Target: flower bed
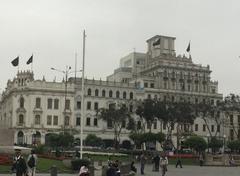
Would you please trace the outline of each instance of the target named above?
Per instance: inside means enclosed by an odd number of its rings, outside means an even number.
[[[0,154],[0,165],[11,165],[12,163],[12,161],[9,155],[4,154]]]

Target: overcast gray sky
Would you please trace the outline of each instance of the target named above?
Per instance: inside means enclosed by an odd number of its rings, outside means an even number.
[[[17,72],[17,68],[13,67],[10,62],[19,54],[20,60],[20,69],[32,69],[25,64],[33,52],[34,60],[33,67],[35,75],[35,79],[42,79],[43,75],[51,82],[56,75],[57,80],[62,80],[63,74],[50,70],[50,67],[55,67],[64,70],[66,65],[70,65],[74,67],[74,56],[76,51],[78,54],[78,68],[82,67],[80,64],[82,57],[82,33],[85,28],[87,36],[86,43],[86,74],[88,78],[102,79],[113,72],[114,69],[119,66],[119,59],[131,52],[135,47],[137,52],[146,52],[146,40],[155,35],[166,35],[176,37],[175,45],[177,54],[184,54],[189,41],[191,39],[191,50],[193,61],[198,64],[206,65],[209,64],[212,71],[212,79],[219,81],[219,92],[225,95],[231,92],[236,93],[240,93],[240,84],[239,80],[240,70],[239,48],[240,44],[240,25],[239,21],[240,13],[240,1],[236,0],[0,0],[0,57],[1,61],[0,68],[1,72],[0,77],[0,87],[2,91],[6,86],[7,80],[13,78]]]

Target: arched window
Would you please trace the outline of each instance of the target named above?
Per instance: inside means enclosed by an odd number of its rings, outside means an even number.
[[[91,95],[91,89],[89,87],[87,95],[88,94],[90,97]]]
[[[116,93],[116,98],[119,98],[120,96],[120,92],[118,90]]]
[[[17,135],[17,144],[23,144],[24,142],[24,135],[22,131],[19,131]]]
[[[126,92],[124,90],[123,95],[123,99],[126,99]]]
[[[109,97],[113,97],[112,96],[113,93],[111,89],[109,92]]]
[[[99,90],[97,88],[95,91],[95,96],[99,96]]]
[[[40,144],[41,144],[41,134],[38,130],[36,133],[32,135],[32,144],[36,145],[37,143],[37,145]]]
[[[24,98],[22,96],[20,99],[20,108],[24,108]]]
[[[22,126],[24,122],[24,116],[21,114],[20,113],[18,120],[18,125]]]
[[[106,94],[105,90],[102,90],[102,97],[103,97],[107,96],[104,94]]]
[[[133,92],[130,92],[130,99],[133,99]]]

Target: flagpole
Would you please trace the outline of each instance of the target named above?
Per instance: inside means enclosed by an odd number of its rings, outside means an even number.
[[[76,84],[77,70],[77,52],[75,52],[75,84]]]
[[[18,63],[19,61],[18,66],[18,72],[19,74],[20,64],[20,58],[18,54]]]
[[[191,58],[191,49],[190,47],[189,54],[189,58]],[[191,46],[191,39],[189,42],[189,46]]]
[[[82,90],[81,90],[82,92],[81,97],[82,95],[81,100],[81,117],[80,132],[80,157],[82,160],[83,144],[83,128],[84,124],[83,126],[84,120],[84,93],[85,95],[84,90],[85,90],[84,87],[84,80],[85,64],[85,40],[86,38],[85,31],[84,29],[83,36],[83,53],[82,68]]]
[[[32,52],[32,56],[31,69],[31,70],[33,74],[33,54]]]

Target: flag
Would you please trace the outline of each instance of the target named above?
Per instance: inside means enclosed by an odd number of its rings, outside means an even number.
[[[19,64],[19,56],[17,57],[11,62],[14,67],[18,66]]]
[[[153,41],[153,46],[160,45],[160,38],[158,38],[154,43]]]
[[[28,60],[26,63],[27,65],[33,62],[33,54]]]
[[[186,50],[188,52],[190,52],[190,41]]]

